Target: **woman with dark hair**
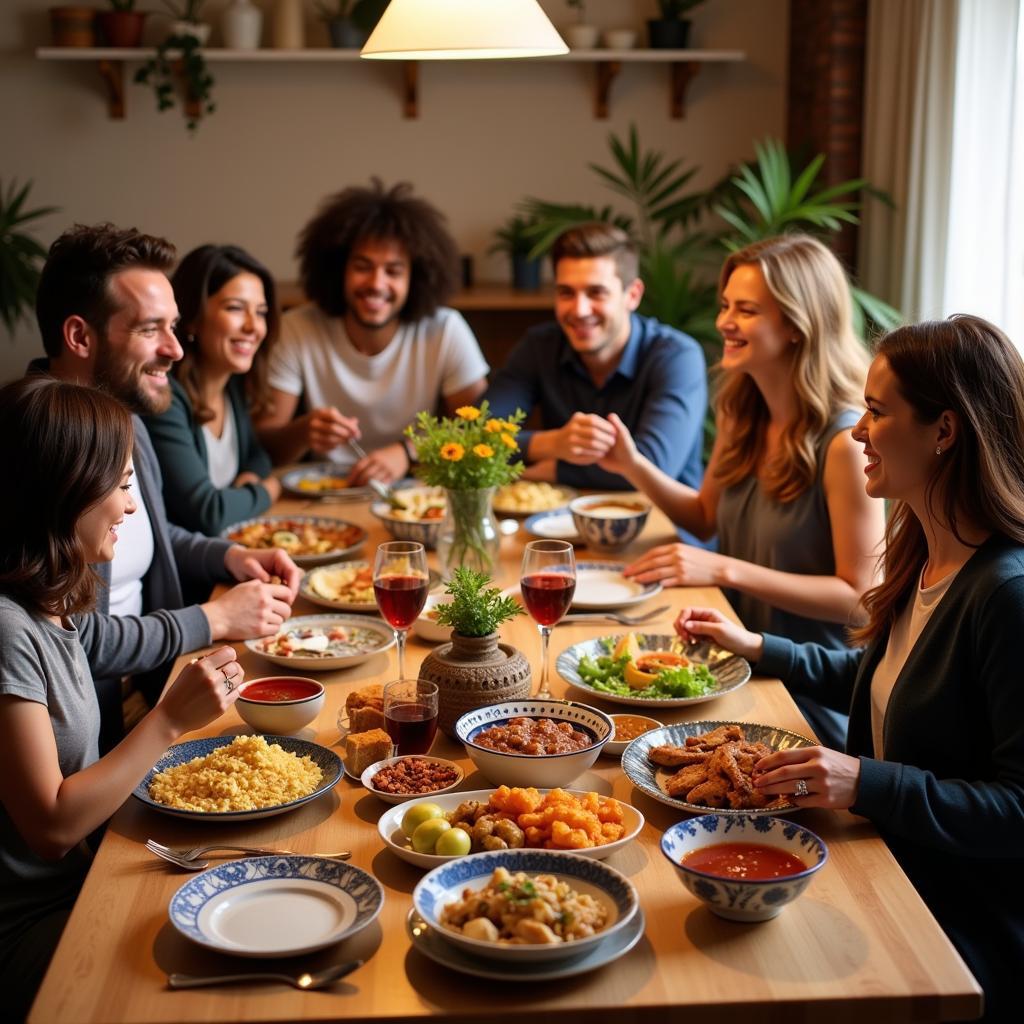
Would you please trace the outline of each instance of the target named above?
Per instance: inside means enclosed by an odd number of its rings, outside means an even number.
[[[144,419],[161,465],[168,517],[180,526],[215,537],[229,524],[263,513],[280,494],[280,483],[271,474],[271,460],[256,438],[250,417],[267,408],[267,357],[279,330],[274,281],[266,267],[236,246],[203,245],[185,256],[171,279],[180,318],[176,332],[185,355],[173,370],[171,407],[164,413]]]
[[[817,747],[773,753],[756,766],[757,784],[765,794],[794,793],[798,806],[848,809],[871,819],[985,990],[987,1018],[1008,1020],[1024,955],[1024,893],[1019,878],[1024,856],[1024,687],[1020,684],[1021,638],[1024,634],[1024,361],[1005,335],[979,317],[959,316],[897,329],[882,339],[866,380],[865,411],[852,432],[864,450],[867,494],[892,502],[882,563],[885,580],[864,595],[868,621],[852,635],[863,647],[842,652],[743,630],[713,610],[686,608],[675,625],[685,639],[707,637],[757,663],[758,673],[779,676],[791,687],[851,713],[847,753]]]
[[[131,418],[124,406],[101,391],[34,374],[0,389],[0,434],[5,440],[2,457],[4,483],[17,498],[0,503],[0,709],[0,979],[7,1015],[18,1021],[24,1018],[87,871],[91,854],[85,842],[124,801],[165,749],[184,732],[200,728],[220,715],[238,697],[235,688],[243,674],[232,647],[222,647],[183,670],[154,709],[108,755],[98,757],[100,714],[88,660],[100,649],[118,650],[118,663],[103,668],[121,674],[154,668],[158,662],[139,664],[143,635],[165,630],[168,643],[153,642],[159,661],[166,660],[174,622],[163,612],[144,617],[81,616],[93,607],[97,579],[90,565],[112,560],[119,524],[136,509],[129,491],[133,434]]]

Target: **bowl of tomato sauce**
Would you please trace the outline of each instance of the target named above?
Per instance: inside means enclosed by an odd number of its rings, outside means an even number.
[[[735,816],[709,814],[678,822],[662,835],[661,850],[674,866],[687,889],[718,916],[735,921],[754,922],[770,920],[804,891],[828,859],[827,846],[821,838],[801,826],[777,817],[741,815]]]
[[[325,702],[325,690],[322,684],[311,678],[292,676],[273,676],[244,681],[239,688],[239,696],[235,706],[241,718],[257,732],[281,735],[294,734],[315,719]]]

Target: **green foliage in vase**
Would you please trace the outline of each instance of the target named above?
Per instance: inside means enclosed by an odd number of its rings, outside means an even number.
[[[0,318],[11,335],[17,323],[34,305],[41,264],[46,259],[47,251],[37,240],[23,230],[28,223],[56,211],[58,207],[51,206],[32,209],[24,208],[32,183],[28,182],[19,186],[16,180],[11,180],[5,189],[0,182]]]
[[[495,632],[501,624],[523,613],[523,608],[514,597],[504,596],[499,588],[487,586],[492,582],[488,575],[466,567],[460,567],[455,569],[445,592],[452,597],[451,603],[443,603],[436,606],[437,620],[441,625],[449,627],[459,634],[470,637],[483,637]]]

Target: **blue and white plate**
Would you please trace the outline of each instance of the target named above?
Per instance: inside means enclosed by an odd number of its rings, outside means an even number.
[[[170,922],[182,935],[211,950],[238,956],[267,958],[306,954],[343,940],[370,924],[379,914],[385,898],[381,884],[367,872],[338,860],[292,855],[249,858],[220,865],[191,878],[174,894],[169,905]]]
[[[424,876],[413,891],[413,905],[424,922],[446,942],[475,957],[516,965],[524,963],[561,961],[590,951],[625,928],[638,911],[639,899],[635,888],[629,879],[603,862],[566,852],[522,849],[507,849],[474,854],[441,865]],[[581,894],[588,894],[608,909],[608,922],[602,930],[591,936],[567,942],[536,944],[513,944],[489,942],[469,937],[444,927],[440,920],[444,908],[461,900],[466,889],[481,890],[487,886],[498,866],[512,873],[523,872],[529,876],[552,875]]]
[[[729,816],[764,816],[801,810],[796,805],[788,804],[770,809],[742,809],[714,808],[690,803],[668,795],[665,785],[677,770],[656,765],[649,760],[648,751],[654,747],[665,745],[684,746],[687,738],[709,732],[723,725],[741,725],[748,741],[764,743],[774,751],[813,746],[814,740],[786,729],[748,722],[700,721],[668,726],[642,734],[628,745],[622,755],[622,769],[637,787],[656,800],[689,813]]]
[[[583,954],[553,962],[513,963],[484,959],[464,952],[430,928],[416,910],[411,909],[406,920],[406,930],[414,948],[432,961],[461,973],[484,978],[516,982],[538,982],[561,979],[583,974],[607,965],[629,952],[644,935],[645,919],[641,909],[624,928]]]
[[[309,756],[322,770],[322,781],[312,793],[294,800],[254,810],[207,812],[178,809],[156,801],[148,793],[153,776],[167,769],[199,757],[203,757],[231,742],[233,737],[209,737],[185,741],[170,747],[132,792],[133,797],[155,810],[179,818],[202,821],[245,821],[268,817],[285,812],[309,802],[330,791],[341,777],[342,765],[340,757],[329,749],[318,744],[287,736],[265,735],[266,742],[278,745],[284,750],[300,757]]]
[[[296,527],[310,529],[318,540],[325,541],[336,535],[337,531],[346,530],[352,535],[348,543],[342,546],[339,540],[326,550],[300,554],[289,550],[289,554],[296,565],[306,568],[345,558],[362,548],[368,536],[366,530],[356,524],[332,517],[300,515],[255,517],[232,524],[221,531],[221,537],[257,550],[271,548],[274,544],[261,542],[271,538],[276,531],[293,532]],[[242,532],[254,527],[247,536]],[[252,535],[259,539],[254,544]]]
[[[284,489],[294,495],[308,499],[329,498],[335,500],[366,500],[373,494],[372,490],[367,486],[352,487],[324,486],[320,483],[326,478],[346,479],[346,472],[338,465],[329,461],[302,466],[283,474],[280,479]]]
[[[567,508],[563,508],[534,514],[525,519],[524,526],[527,532],[536,537],[547,539],[555,539],[573,542],[580,539],[572,516]]]
[[[390,648],[395,642],[394,630],[381,619],[361,616],[329,615],[293,616],[283,623],[278,633],[271,637],[245,640],[245,647],[254,654],[296,673],[315,671],[330,671],[353,667]],[[344,630],[348,640],[337,640],[333,653],[327,653],[331,649],[302,651],[301,641],[291,640],[292,654],[274,654],[275,642],[282,637],[292,636],[307,629],[314,630],[314,635],[338,629]]]
[[[577,581],[572,603],[573,607],[582,610],[597,610],[623,608],[639,604],[656,595],[663,589],[660,582],[641,583],[622,574],[626,563],[612,562],[577,561]]]

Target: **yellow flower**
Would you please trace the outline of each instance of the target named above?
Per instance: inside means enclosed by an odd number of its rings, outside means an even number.
[[[481,458],[491,458],[494,454],[494,449],[487,445],[482,443],[477,445],[472,449],[475,454]]]
[[[508,421],[504,421],[503,426],[505,430],[513,435],[517,434],[521,428],[518,424]]]
[[[465,406],[457,408],[456,412],[458,416],[466,420],[472,421],[477,419],[480,415],[480,410],[472,406]]]
[[[442,446],[440,452],[441,458],[453,462],[461,460],[464,454],[464,449],[462,445],[452,442]]]
[[[514,451],[518,449],[518,445],[513,436],[508,433],[501,433],[501,441],[510,449]]]
[[[506,426],[502,420],[491,418],[486,423],[485,430],[490,433],[497,433],[506,429]]]

